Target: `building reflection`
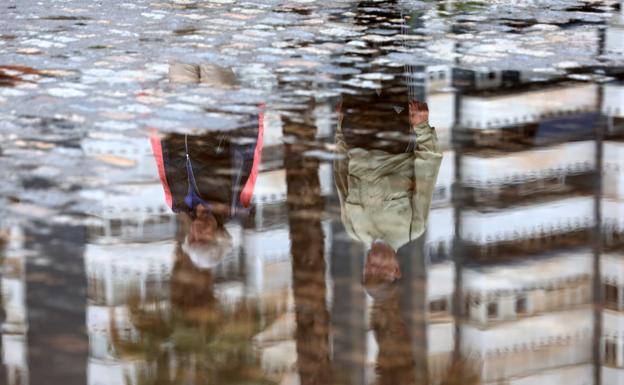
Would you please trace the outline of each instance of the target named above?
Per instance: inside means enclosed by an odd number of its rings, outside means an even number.
[[[26,302],[26,267],[23,230],[18,223],[7,223],[2,229],[2,238],[1,242],[2,252],[2,272],[1,285],[3,310],[5,317],[2,326],[2,358],[5,380],[8,385],[29,384],[28,351],[28,318]]]
[[[84,282],[84,270],[81,264],[75,264],[83,253],[84,231],[57,223],[47,226],[35,219],[32,223],[14,218],[3,220],[2,242],[6,241],[2,253],[2,287],[4,320],[2,330],[2,354],[7,384],[21,384],[38,383],[45,377],[52,381],[62,381],[73,384],[84,383],[85,365],[75,365],[68,369],[64,366],[85,361],[87,356],[87,336],[84,330],[84,305],[85,301]],[[47,263],[54,258],[55,264]]]
[[[618,87],[618,80],[603,86],[570,81],[566,76],[536,83],[520,72],[514,77],[504,73],[486,72],[486,79],[514,78],[507,85],[503,82],[495,86],[480,84],[483,71],[458,70],[458,120],[454,131],[456,143],[457,186],[454,204],[456,226],[455,241],[461,253],[453,255],[461,284],[455,310],[459,324],[455,349],[474,352],[483,363],[483,382],[529,383],[542,381],[616,384],[621,376],[614,363],[621,345],[621,332],[607,313],[602,311],[607,271],[618,270],[616,259],[603,251],[611,248],[606,229],[617,215],[618,194],[613,170],[617,168],[617,132],[609,128],[616,108],[607,106],[622,103],[612,99],[613,87]],[[610,289],[613,296],[618,290]]]

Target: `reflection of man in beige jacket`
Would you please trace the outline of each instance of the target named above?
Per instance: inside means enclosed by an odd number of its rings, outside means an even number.
[[[358,138],[358,130],[351,130],[355,132],[348,135],[341,117],[336,136],[338,152],[345,157],[335,162],[334,169],[336,183],[341,205],[341,216],[344,226],[351,237],[359,240],[370,246],[366,267],[366,273],[378,274],[393,279],[400,278],[400,273],[395,253],[400,247],[422,235],[425,229],[434,187],[442,157],[437,147],[437,139],[434,129],[428,125],[428,109],[426,103],[410,102],[409,107],[409,119],[410,132],[398,133],[397,138],[403,135],[404,141],[397,141],[402,151],[396,151],[397,145],[380,147],[375,143],[384,139],[375,140],[370,135],[363,141],[345,138],[349,135]],[[385,120],[385,127],[397,123]],[[358,125],[359,130],[367,128]]]

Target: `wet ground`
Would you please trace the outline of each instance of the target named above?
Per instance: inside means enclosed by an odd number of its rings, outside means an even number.
[[[616,385],[624,382],[624,10],[618,1],[351,1],[277,0],[57,1],[4,0],[0,6],[0,242],[2,309],[0,384],[290,384],[527,384]]]

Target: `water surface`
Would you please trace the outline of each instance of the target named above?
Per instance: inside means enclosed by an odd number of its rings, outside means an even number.
[[[533,0],[529,1],[233,1],[51,1],[7,0],[0,7],[0,269],[2,300],[0,384],[283,384],[525,384],[614,385],[624,383],[624,175],[624,10],[618,1]],[[414,102],[428,103],[428,124],[419,120],[425,107]]]

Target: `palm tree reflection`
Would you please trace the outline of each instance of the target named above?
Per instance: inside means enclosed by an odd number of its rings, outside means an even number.
[[[170,299],[166,300],[141,301],[138,294],[132,295],[128,303],[130,319],[134,330],[126,333],[116,327],[115,318],[111,317],[111,331],[115,354],[121,358],[145,360],[146,364],[134,379],[127,375],[127,384],[239,384],[243,383],[272,384],[276,382],[265,377],[252,344],[252,337],[262,330],[265,321],[270,321],[273,317],[266,314],[262,318],[257,306],[248,301],[240,301],[232,305],[223,304],[215,294],[215,279],[212,269],[199,269],[184,251],[179,240],[175,253],[175,262],[170,282]]]
[[[329,384],[331,380],[329,334],[329,314],[326,304],[326,265],[324,253],[324,236],[321,224],[321,215],[324,209],[324,202],[322,197],[318,172],[320,161],[304,157],[305,146],[297,144],[286,144],[285,149],[285,158],[287,189],[288,219],[291,244],[294,301],[295,305],[297,366],[301,385],[316,385]],[[292,118],[287,118],[284,125],[284,135],[291,135],[300,140],[314,140],[316,129],[311,123],[310,108]]]

